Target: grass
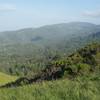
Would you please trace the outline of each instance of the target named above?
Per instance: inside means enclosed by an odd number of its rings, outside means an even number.
[[[67,79],[63,79],[65,80],[60,80],[48,82],[44,82],[42,83],[29,85],[21,87],[5,89],[0,89],[0,100],[100,100],[100,80],[96,81],[84,80],[83,82],[80,78],[77,82],[76,80],[74,81],[69,80]]]
[[[15,76],[11,76],[4,73],[0,72],[0,85],[3,85],[9,82],[16,80],[18,78]]]

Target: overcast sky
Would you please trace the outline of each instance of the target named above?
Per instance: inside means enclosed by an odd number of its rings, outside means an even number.
[[[100,24],[100,0],[0,0],[0,31],[13,30],[24,28],[33,27],[38,27],[44,25],[51,24],[62,23],[66,23],[72,21],[90,22],[92,23],[99,24]]]

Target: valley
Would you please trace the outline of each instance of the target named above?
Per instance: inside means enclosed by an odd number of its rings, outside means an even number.
[[[100,30],[99,25],[91,24],[92,23],[76,22],[70,22],[72,23],[68,23],[49,25],[38,28],[33,28],[18,30],[16,31],[0,32],[0,100],[55,100],[99,100],[100,96],[100,61]]]

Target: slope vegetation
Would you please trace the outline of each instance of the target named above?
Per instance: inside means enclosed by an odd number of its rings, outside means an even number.
[[[55,80],[63,78],[68,78],[73,80],[74,79],[78,77],[89,77],[93,74],[98,74],[99,76],[100,72],[100,44],[95,43],[93,44],[91,46],[91,44],[83,48],[78,50],[74,53],[68,56],[58,60],[53,60],[49,63],[48,64],[46,68],[36,75],[30,78],[26,77],[19,78],[19,79],[14,82],[9,83],[3,86],[0,87],[12,87],[21,86],[27,84],[32,84],[33,82],[37,82],[48,81]],[[98,76],[96,79],[98,80],[100,79]],[[95,78],[93,78],[94,81]]]
[[[0,88],[0,100],[99,100],[100,98],[100,44],[95,43],[87,46],[78,50],[70,55],[66,57],[61,58],[58,60],[55,59],[51,61],[43,71],[37,75],[30,78],[27,77],[21,78],[15,81],[8,84],[2,86],[2,88]],[[11,88],[5,88],[7,87],[13,87]],[[37,82],[38,84],[35,83]]]
[[[78,79],[75,81],[67,80],[67,79],[56,81],[49,82],[45,82],[37,84],[30,85],[26,86],[9,89],[10,88],[0,89],[0,100],[99,100],[100,98],[100,80],[96,81],[92,81],[82,78],[84,79]]]
[[[33,28],[25,29],[14,31],[4,32],[0,32],[0,71],[3,72],[8,73],[12,75],[25,76],[30,75],[30,73],[33,74],[33,70],[35,74],[36,73],[45,68],[48,61],[49,62],[52,58],[52,56],[57,56],[61,57],[65,54],[68,55],[68,54],[73,52],[76,49],[80,48],[84,46],[88,43],[94,41],[100,41],[100,26],[94,24],[81,22],[73,22],[71,23],[66,23],[51,25],[44,26],[39,28]]]
[[[0,85],[3,85],[16,80],[17,78],[18,77],[8,75],[0,72]]]

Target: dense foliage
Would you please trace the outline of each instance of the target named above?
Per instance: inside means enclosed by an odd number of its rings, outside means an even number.
[[[0,32],[0,71],[8,74],[20,76],[29,76],[37,73],[44,69],[48,63],[49,61],[50,63],[52,59],[58,59],[70,54],[75,51],[75,50],[85,46],[87,44],[91,42],[98,41],[100,41],[100,26],[89,23],[76,22],[74,23],[66,23],[54,25],[51,25],[38,28],[30,29],[25,29],[16,31],[4,32]]]
[[[5,88],[1,88],[0,89],[0,99],[3,100],[45,100],[87,100],[99,100],[100,96],[100,44],[96,43],[92,43],[94,44],[90,44],[72,53],[67,56],[65,55],[62,57],[57,56],[57,55],[52,57],[46,64],[45,66],[46,66],[41,72],[36,75],[33,75],[33,77],[24,77],[20,78],[13,82],[11,82],[8,84],[4,85]],[[5,87],[12,87],[14,88],[7,88]],[[25,84],[29,84],[25,86],[22,86],[25,85]],[[15,87],[16,86],[20,86],[22,87]],[[11,80],[11,76],[9,76],[10,78]],[[34,82],[38,82],[37,84]],[[7,74],[6,77],[8,77]]]
[[[65,78],[74,79],[78,77],[84,76],[85,77],[90,77],[92,73],[93,74],[100,74],[100,44],[94,43],[95,44],[91,44],[83,48],[78,50],[74,53],[73,53],[70,55],[69,56],[58,59],[53,59],[49,62],[48,63],[46,66],[46,68],[39,73],[33,76],[29,77],[24,77],[20,78],[14,82],[9,83],[1,87],[13,87],[20,86],[26,84],[32,84],[34,82],[40,82],[50,80],[48,81],[53,80],[55,80],[61,78]]]

